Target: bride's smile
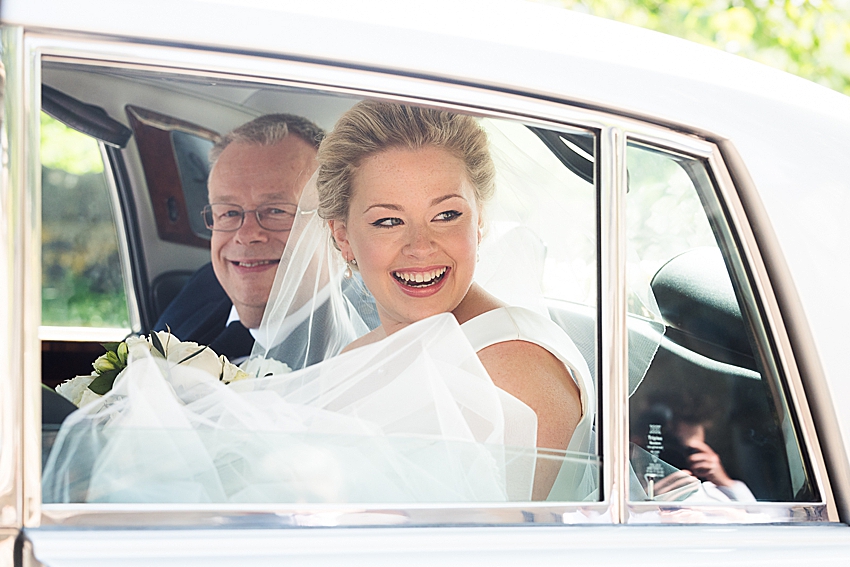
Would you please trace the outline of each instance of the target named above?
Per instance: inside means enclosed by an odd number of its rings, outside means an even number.
[[[354,259],[366,285],[374,295],[383,326],[389,334],[408,324],[439,313],[454,311],[463,300],[472,284],[480,233],[480,214],[476,196],[463,162],[438,146],[426,146],[418,149],[391,148],[365,158],[352,178],[352,193],[348,217],[345,221],[331,221],[334,235],[345,257]]]
[[[403,287],[410,287],[419,288],[432,287],[441,282],[449,268],[445,266],[436,269],[420,270],[415,269],[410,271],[394,271],[393,275]]]

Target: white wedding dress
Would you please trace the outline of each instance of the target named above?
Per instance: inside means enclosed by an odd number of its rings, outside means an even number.
[[[581,501],[595,498],[597,494],[598,468],[594,450],[595,444],[592,430],[595,413],[595,394],[590,372],[577,347],[561,328],[550,319],[528,309],[517,307],[505,307],[486,312],[464,323],[461,328],[476,352],[497,343],[515,340],[530,342],[548,350],[565,365],[579,388],[582,412],[582,416],[574,432],[565,454],[552,457],[562,461],[559,474],[549,494],[548,500],[565,501]],[[510,430],[511,417],[506,415],[506,428]]]

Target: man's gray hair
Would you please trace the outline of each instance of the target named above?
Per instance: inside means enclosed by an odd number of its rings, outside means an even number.
[[[263,115],[240,126],[220,138],[209,152],[210,169],[214,164],[226,147],[233,142],[237,142],[270,146],[277,143],[290,134],[298,136],[317,150],[326,133],[318,126],[306,118],[294,115],[280,113]]]

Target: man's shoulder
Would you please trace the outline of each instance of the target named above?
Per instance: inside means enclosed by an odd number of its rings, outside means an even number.
[[[232,307],[232,303],[216,277],[211,264],[207,263],[195,272],[183,288],[160,316],[155,326],[155,330],[164,330],[167,326],[182,340],[198,340],[202,337],[208,340],[207,334],[221,332]]]
[[[229,298],[217,278],[215,274],[211,263],[207,263],[197,270],[188,281],[166,310],[166,311],[174,306],[179,305],[184,307],[197,305],[202,306],[207,305],[211,302],[224,302],[232,304]]]

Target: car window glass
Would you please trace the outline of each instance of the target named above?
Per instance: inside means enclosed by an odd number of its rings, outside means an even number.
[[[627,196],[630,357],[642,360],[643,374],[631,377],[633,393],[629,403],[632,476],[630,495],[633,502],[677,502],[683,505],[749,502],[796,502],[816,500],[817,496],[781,380],[748,277],[729,226],[725,220],[703,162],[633,142],[628,147],[629,188]],[[727,518],[736,521],[765,521],[762,517],[744,515]],[[645,333],[633,332],[642,325]]]
[[[104,167],[98,142],[41,113],[42,209],[42,325],[53,326],[129,329],[130,325],[125,287],[114,214],[114,204],[104,174]]]
[[[553,449],[514,445],[508,422],[503,443],[473,443],[453,438],[434,443],[417,435],[394,434],[386,438],[355,435],[350,428],[320,431],[217,429],[192,433],[168,420],[144,429],[115,420],[92,422],[89,437],[60,436],[45,466],[44,498],[46,503],[91,502],[363,503],[464,502],[529,501],[532,492],[512,488],[517,474],[531,481],[535,470],[550,470],[552,489],[537,500],[594,502],[599,499],[600,465],[595,432],[596,308],[597,302],[596,179],[575,172],[575,165],[564,157],[570,151],[554,152],[538,128],[507,120],[479,119],[489,138],[496,169],[496,194],[485,210],[485,229],[474,279],[503,302],[550,317],[547,324],[563,329],[569,353],[564,353],[580,370],[573,370],[581,387],[584,416],[580,446]],[[185,191],[187,175],[200,188],[207,170],[193,159],[207,151],[208,139],[189,139],[174,130],[159,153],[172,169],[175,161]],[[595,137],[591,131],[563,129],[550,137],[567,148],[564,136],[589,141],[591,149],[582,160],[592,162]],[[265,87],[262,100],[275,100],[281,109],[296,89]],[[205,355],[186,350],[171,362],[177,365],[189,360],[200,369]],[[216,84],[201,94],[206,104],[217,99]],[[124,399],[109,398],[109,411],[120,412]],[[84,386],[78,404],[98,399]],[[460,414],[478,427],[473,411],[460,407]],[[147,451],[165,451],[161,459],[143,458]],[[406,476],[395,469],[399,462],[415,471]],[[144,164],[145,177],[158,170],[153,162]],[[442,492],[444,478],[459,484]],[[516,399],[508,397],[503,402],[516,410]],[[185,117],[187,123],[199,124],[198,117]],[[221,361],[215,357],[213,366],[221,372]],[[174,388],[178,396],[191,389]],[[509,489],[498,488],[508,478]],[[219,384],[217,373],[212,385],[230,388]],[[133,191],[144,196],[144,186]],[[192,237],[203,236],[193,229]]]

